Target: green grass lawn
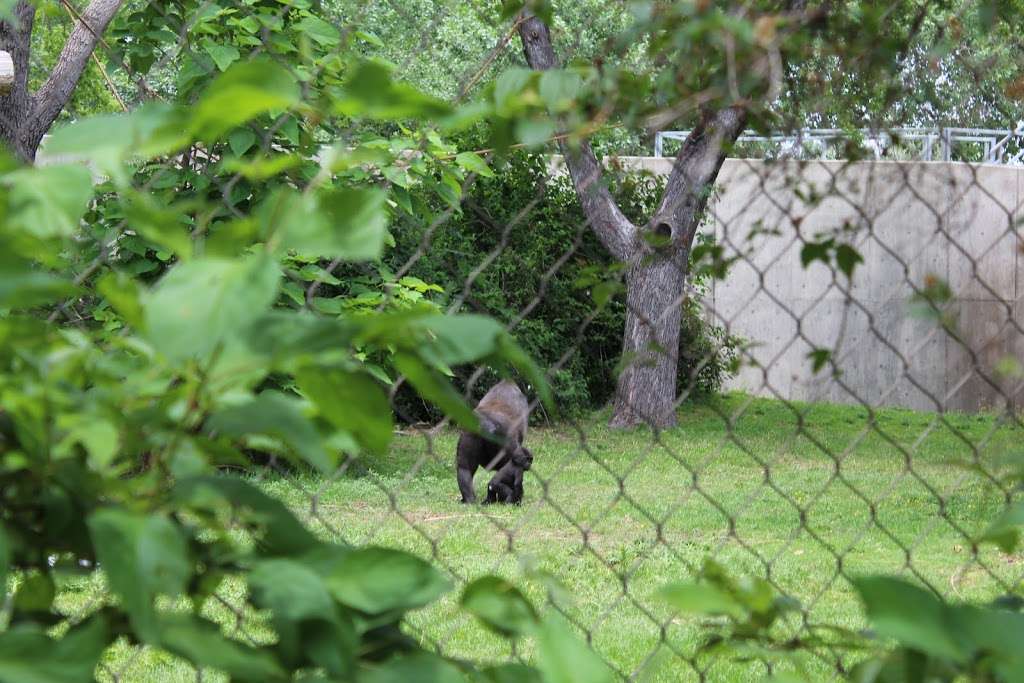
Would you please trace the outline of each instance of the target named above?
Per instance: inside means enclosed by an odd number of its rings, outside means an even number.
[[[986,600],[1019,581],[1024,568],[1020,561],[986,546],[973,553],[971,541],[1003,507],[1005,494],[989,479],[960,465],[979,459],[991,470],[993,459],[1019,448],[1021,434],[990,415],[936,415],[893,409],[878,411],[871,420],[863,407],[793,405],[732,394],[709,403],[684,405],[678,427],[655,438],[648,429],[625,432],[606,429],[604,413],[578,424],[532,429],[527,440],[536,457],[522,506],[470,507],[460,505],[452,466],[456,434],[401,436],[387,457],[357,462],[330,482],[308,476],[264,478],[264,488],[288,502],[324,538],[404,548],[431,559],[452,574],[457,585],[487,572],[507,576],[523,587],[539,607],[551,599],[592,637],[593,647],[621,672],[648,680],[697,680],[693,662],[713,680],[758,680],[764,668],[692,659],[703,633],[698,619],[672,616],[652,595],[668,581],[690,578],[706,556],[715,558],[734,572],[762,575],[803,604],[810,622],[860,627],[865,623],[847,577],[876,573],[901,573],[925,581],[953,600]],[[455,607],[458,589],[436,605],[413,615],[409,630],[449,655],[484,661],[506,660],[514,653]],[[171,658],[145,652],[134,657],[122,680],[195,679],[191,671]],[[124,651],[109,656],[113,666],[123,666]],[[490,475],[477,473],[478,492],[482,492]],[[532,646],[524,642],[516,654],[529,659]],[[553,590],[543,573],[555,578],[562,588]],[[832,670],[826,664],[811,662],[823,675]]]

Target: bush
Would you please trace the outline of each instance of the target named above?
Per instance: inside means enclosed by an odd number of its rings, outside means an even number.
[[[463,202],[463,210],[450,217],[427,237],[431,222],[407,220],[392,227],[397,243],[391,264],[395,269],[414,258],[411,273],[425,281],[443,285],[450,303],[460,301],[464,307],[515,325],[513,333],[526,350],[545,367],[553,368],[552,380],[560,410],[569,417],[603,406],[614,393],[625,319],[625,296],[620,281],[623,269],[612,260],[586,224],[576,193],[566,175],[550,176],[545,156],[516,152],[493,178],[478,178]],[[719,389],[737,352],[737,340],[706,320],[699,295],[685,301],[680,342],[678,393],[700,398]],[[613,191],[629,218],[639,221],[650,214],[661,194],[661,180],[649,174],[618,174]],[[429,421],[438,417],[425,403],[401,396],[399,403],[404,419]],[[707,291],[706,275],[698,275],[692,283],[700,296]],[[421,215],[433,216],[439,208],[421,200]],[[473,387],[477,397],[490,383],[488,376]],[[458,377],[463,386],[469,374]]]

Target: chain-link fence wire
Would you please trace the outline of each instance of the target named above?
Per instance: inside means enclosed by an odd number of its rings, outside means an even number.
[[[1016,559],[978,545],[978,533],[1012,498],[993,458],[1012,443],[1022,383],[1003,359],[1022,356],[1019,218],[1024,189],[1017,169],[943,164],[726,160],[702,232],[712,237],[730,265],[727,275],[700,292],[688,280],[672,307],[701,295],[707,321],[743,338],[740,370],[729,386],[740,391],[721,397],[695,399],[692,381],[676,399],[679,427],[610,431],[606,411],[591,419],[547,418],[533,399],[536,424],[526,441],[537,455],[521,508],[455,506],[454,431],[445,421],[426,430],[394,400],[395,413],[409,426],[395,444],[397,466],[347,458],[332,476],[318,480],[296,473],[273,458],[253,473],[262,486],[289,502],[317,532],[339,543],[397,545],[419,553],[447,572],[458,586],[491,571],[528,583],[535,598],[564,615],[623,679],[729,679],[738,669],[700,652],[702,624],[670,612],[652,596],[667,581],[693,579],[708,556],[738,574],[759,575],[802,607],[784,627],[794,640],[824,625],[864,626],[849,580],[865,573],[905,573],[949,599],[984,599],[1019,590],[1023,573]],[[404,55],[395,72],[412,76],[433,62],[469,64],[427,85],[459,102],[467,99],[505,66],[522,63],[517,20],[503,22],[485,5],[381,0],[369,3],[324,3],[320,15],[341,31],[374,31],[374,21],[404,22],[406,41],[385,51]],[[470,175],[462,187],[463,204],[439,213],[396,275],[412,274],[457,211],[474,212],[491,232],[493,245],[446,300],[448,312],[463,311],[479,278],[512,248],[512,235],[528,233],[553,184],[566,183],[563,169],[552,163],[550,175],[503,225],[471,203],[476,176]],[[126,109],[167,93],[174,68],[196,48],[195,23],[214,2],[185,15],[167,13],[168,26],[179,38],[145,74],[134,73],[108,40],[97,48],[103,83]],[[531,658],[531,647],[492,639],[449,601],[409,618],[410,633],[443,654],[487,661]],[[227,583],[204,609],[238,639],[260,644],[274,638],[264,619],[246,606],[244,588]],[[582,220],[572,241],[547,261],[526,304],[502,317],[512,335],[527,321],[592,228]],[[142,680],[155,652],[120,644],[102,665],[99,677],[115,681]],[[818,245],[835,231],[863,256],[851,279],[836,262],[801,263],[808,245]],[[574,24],[602,35],[623,22],[623,7],[581,2]],[[578,33],[556,36],[559,60],[591,59],[613,44]],[[590,314],[571,321],[573,341],[546,370],[551,379],[588,343],[588,329],[601,309],[595,304]],[[839,677],[853,661],[841,648],[822,647],[810,655],[821,678]],[[79,621],[109,598],[99,576],[89,579],[71,621]],[[78,279],[84,282],[109,260],[129,225],[123,222]],[[216,680],[218,675],[164,658],[168,678]],[[244,218],[231,193],[241,174],[225,183],[214,174],[226,209]],[[168,160],[168,168],[190,163],[199,173],[214,161],[199,154]],[[664,174],[672,164],[630,159],[621,164]],[[480,368],[466,381],[466,397],[478,396],[485,373]],[[984,70],[962,49],[956,62],[973,73]],[[933,294],[937,281],[948,281],[954,296],[939,301]],[[270,151],[275,130],[254,130],[264,151]],[[723,350],[717,349],[696,361],[691,380]],[[70,303],[58,311],[73,325],[82,321]],[[755,656],[747,666],[768,673],[772,664]],[[61,2],[71,21],[81,19],[75,2]],[[241,17],[255,10],[241,1],[232,8]],[[305,292],[311,302],[322,284],[314,280]],[[915,319],[908,304],[916,302],[925,315]],[[145,191],[160,179],[159,172],[138,188]],[[403,390],[400,377],[392,388],[393,399]],[[595,174],[583,186],[605,182]],[[340,264],[323,263],[328,275]]]

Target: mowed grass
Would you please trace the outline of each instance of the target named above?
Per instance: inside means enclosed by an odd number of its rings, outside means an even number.
[[[870,413],[861,407],[795,404],[731,395],[680,408],[678,427],[655,436],[650,430],[617,431],[606,428],[606,413],[578,423],[531,429],[527,440],[536,457],[522,506],[461,506],[452,466],[457,433],[399,436],[388,456],[359,461],[333,480],[302,476],[261,480],[264,489],[284,500],[325,539],[402,548],[431,560],[451,575],[457,588],[439,602],[410,616],[409,632],[448,655],[486,662],[532,657],[532,643],[521,643],[515,652],[456,607],[460,586],[488,572],[509,577],[544,610],[553,602],[590,637],[593,647],[620,672],[650,680],[697,680],[696,669],[705,669],[709,680],[759,680],[766,672],[760,664],[729,664],[694,656],[707,632],[697,618],[674,616],[653,594],[667,582],[691,579],[706,557],[712,557],[738,575],[759,575],[802,603],[809,622],[860,628],[866,624],[848,578],[869,574],[900,574],[926,582],[953,600],[989,600],[1020,580],[1024,564],[985,545],[974,554],[971,541],[1006,504],[1001,487],[964,465],[977,461],[993,472],[997,459],[1020,448],[1021,433],[990,415],[937,415],[894,409]],[[173,659],[145,652],[135,655],[122,680],[193,680],[189,669]],[[807,664],[823,678],[835,669],[813,658]],[[128,653],[112,652],[108,662],[117,670]],[[490,474],[477,472],[477,491],[482,495]],[[256,619],[252,630],[272,637]],[[799,633],[799,618],[789,628]]]

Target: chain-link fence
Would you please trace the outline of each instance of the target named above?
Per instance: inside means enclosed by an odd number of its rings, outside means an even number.
[[[535,456],[520,506],[460,504],[454,468],[458,431],[393,368],[382,368],[399,431],[386,453],[344,458],[331,476],[314,475],[263,453],[245,475],[294,510],[318,537],[349,546],[379,545],[412,551],[442,569],[459,589],[481,574],[499,574],[519,584],[540,609],[561,613],[620,677],[630,680],[747,680],[774,672],[773,659],[762,651],[715,651],[707,639],[722,622],[680,614],[657,596],[664,584],[701,577],[709,557],[737,577],[756,577],[800,605],[776,626],[791,643],[820,639],[803,662],[814,680],[839,678],[862,656],[820,636],[829,625],[858,630],[867,625],[851,580],[868,574],[903,574],[948,600],[983,602],[1021,589],[1020,557],[978,542],[987,527],[1014,499],[1004,460],[1019,448],[1023,348],[1020,219],[1024,210],[1024,171],[1012,166],[856,158],[814,161],[727,158],[711,175],[696,239],[679,247],[678,223],[657,223],[700,194],[685,193],[659,204],[673,173],[705,172],[683,160],[638,156],[654,139],[598,123],[589,129],[604,161],[589,167],[552,127],[518,131],[535,145],[514,143],[501,166],[486,136],[467,134],[447,150],[387,146],[388,136],[406,137],[400,126],[338,116],[330,133],[288,109],[268,127],[242,126],[220,147],[197,144],[142,170],[132,183],[138,193],[169,188],[218,199],[216,216],[192,216],[193,230],[223,222],[242,227],[255,217],[254,188],[280,179],[258,164],[292,140],[296,157],[316,147],[322,174],[287,178],[301,190],[323,183],[341,149],[377,149],[397,158],[451,158],[470,150],[493,163],[460,176],[432,176],[450,201],[417,200],[415,183],[402,171],[378,172],[374,153],[355,159],[368,181],[397,188],[412,211],[396,211],[381,265],[354,267],[339,258],[287,264],[284,301],[321,317],[388,309],[396,298],[495,317],[543,366],[560,412],[553,414],[521,376],[532,407],[526,443]],[[523,66],[524,21],[483,3],[407,2],[125,2],[97,49],[84,83],[126,110],[170,100],[231,64],[262,56],[297,75],[304,103],[331,98],[333,83],[313,93],[311,84],[346,58],[340,46],[393,62],[389,72],[450,102],[469,103],[510,67]],[[458,590],[405,620],[408,635],[446,656],[478,662],[533,661],[534,645],[500,639],[456,607]],[[612,40],[632,20],[628,7],[594,1],[556,9],[554,39],[559,64],[605,59],[653,70],[633,49]],[[159,278],[175,250],[145,243],[131,216],[103,211],[90,215],[99,248],[76,268],[79,285],[109,266]],[[222,673],[122,640],[102,659],[100,680],[221,680]],[[245,585],[228,580],[214,588],[201,610],[236,640],[258,646],[278,640],[268,617],[248,604]],[[74,624],[113,598],[98,571],[61,588],[55,606]],[[36,22],[56,42],[89,14],[78,3],[62,0]],[[456,385],[472,403],[498,378],[483,366],[451,368]],[[682,150],[711,141],[710,160],[731,148],[719,122],[701,127]],[[965,43],[942,61],[940,77],[980,71]],[[53,314],[70,327],[108,322],[70,299]],[[599,204],[609,199],[622,207],[622,222],[602,227]],[[925,60],[937,36],[923,32],[907,51]],[[630,241],[629,259],[609,251],[609,229]],[[671,416],[652,407],[651,394],[670,392]],[[968,116],[981,111],[974,95],[949,111]],[[923,125],[893,103],[893,125]],[[960,120],[947,124],[1014,128],[1015,122]],[[96,105],[79,99],[64,110],[69,119]],[[48,74],[54,64],[37,60],[32,73]],[[44,142],[39,163],[66,161],[49,155]],[[476,475],[478,496],[492,473]],[[302,41],[286,31],[305,22]],[[248,160],[230,172],[229,156]]]

